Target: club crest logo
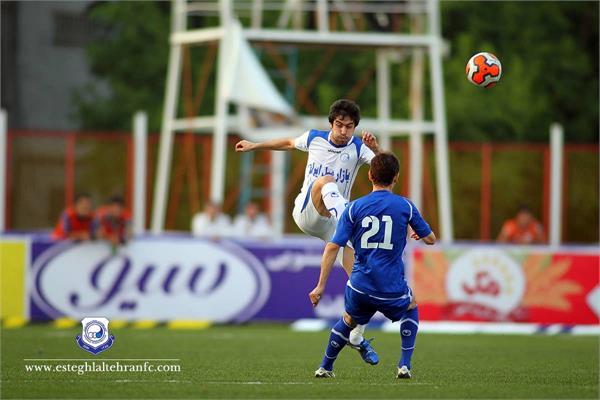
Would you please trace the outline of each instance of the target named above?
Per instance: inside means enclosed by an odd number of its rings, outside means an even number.
[[[108,327],[109,321],[107,318],[99,317],[86,317],[81,321],[82,325],[82,334],[76,337],[77,344],[83,349],[95,355],[110,348],[114,341],[114,336],[109,334]]]

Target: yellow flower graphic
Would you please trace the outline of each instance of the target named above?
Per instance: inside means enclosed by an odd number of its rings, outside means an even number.
[[[567,259],[552,261],[551,255],[545,254],[530,254],[524,261],[522,265],[526,280],[526,289],[522,301],[522,305],[528,307],[534,306],[563,311],[570,311],[571,305],[567,298],[568,295],[577,294],[581,293],[583,289],[579,284],[573,281],[560,279],[569,271],[571,262]]]
[[[445,284],[449,264],[443,252],[439,251],[426,251],[421,253],[421,259],[417,261],[415,258],[413,265],[413,277],[414,281],[413,286],[414,291],[417,302],[430,304],[447,305],[447,298]]]

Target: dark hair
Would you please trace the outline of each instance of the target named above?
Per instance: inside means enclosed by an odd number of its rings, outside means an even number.
[[[374,184],[381,186],[387,186],[391,185],[394,179],[398,174],[400,169],[399,162],[395,155],[389,152],[383,152],[376,155],[371,161],[370,167],[371,177]]]
[[[91,200],[91,196],[89,193],[85,192],[79,192],[81,193],[77,193],[74,198],[74,203],[76,203],[83,199],[86,199]]]
[[[117,195],[110,197],[108,203],[111,204],[117,204],[121,206],[124,206],[125,204],[124,199],[120,196]]]
[[[360,119],[360,108],[354,101],[345,99],[339,99],[331,105],[328,118],[330,123],[333,124],[333,121],[338,117],[350,117],[353,121],[355,126],[358,126]]]

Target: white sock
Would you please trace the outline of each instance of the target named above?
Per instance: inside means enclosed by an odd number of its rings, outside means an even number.
[[[351,344],[356,346],[360,344],[364,339],[363,335],[366,327],[368,325],[358,325],[350,332],[349,337],[349,341]]]
[[[343,266],[343,261],[344,247],[340,247],[340,248],[336,256],[336,260],[339,264]]]
[[[346,208],[347,202],[343,197],[339,191],[336,183],[329,182],[322,186],[321,193],[324,204],[333,217],[339,219],[344,209]]]

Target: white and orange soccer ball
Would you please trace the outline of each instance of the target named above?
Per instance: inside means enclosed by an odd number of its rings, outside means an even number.
[[[476,86],[487,88],[491,88],[500,80],[502,72],[501,64],[498,58],[494,54],[487,52],[481,52],[472,56],[469,60],[466,66],[466,71],[467,79]]]

